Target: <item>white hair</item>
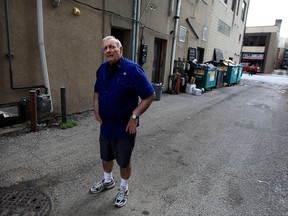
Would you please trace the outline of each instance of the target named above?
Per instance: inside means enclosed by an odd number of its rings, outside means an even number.
[[[116,40],[116,45],[117,43],[118,48],[122,47],[122,45],[120,41],[121,40],[119,40],[113,36],[109,35],[109,36],[104,37],[102,41],[103,42],[107,41],[108,40],[112,40],[110,39]]]

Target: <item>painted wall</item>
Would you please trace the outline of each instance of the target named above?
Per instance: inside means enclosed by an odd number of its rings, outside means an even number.
[[[43,17],[45,40],[46,56],[54,110],[56,113],[60,113],[60,87],[66,87],[67,105],[68,113],[76,112],[90,109],[92,106],[93,84],[95,79],[95,70],[102,60],[101,48],[102,30],[103,25],[102,20],[103,13],[100,13],[90,8],[82,6],[72,1],[61,1],[61,5],[56,8],[52,7],[50,1],[43,1]],[[14,54],[13,63],[14,86],[39,85],[43,83],[39,54],[37,28],[37,24],[36,1],[25,1],[9,0],[9,9],[11,41],[11,47]],[[12,90],[9,86],[10,79],[9,76],[8,61],[5,56],[7,53],[7,43],[6,34],[1,37],[0,61],[2,76],[0,83],[0,104],[18,101],[24,96],[28,96],[29,90]],[[1,31],[2,33],[6,32],[4,19],[5,21],[3,3],[0,7]],[[81,14],[79,17],[72,14],[73,7],[79,7]],[[101,3],[93,3],[96,1],[86,1],[86,3],[90,3],[97,7],[102,7]]]
[[[239,63],[240,59],[240,55],[242,46],[245,24],[247,17],[249,5],[249,0],[241,0],[237,1],[236,9],[234,13],[231,8],[232,4],[232,1],[228,1],[226,5],[222,0],[213,0],[213,4],[211,12],[211,21],[209,30],[209,34],[207,44],[207,51],[205,54],[205,60],[208,61],[213,60],[214,48],[220,49],[223,51],[223,55],[224,59],[229,59],[227,58],[232,57],[234,62]],[[227,24],[230,28],[230,37],[218,31],[218,27],[219,21],[220,20]],[[246,2],[246,7],[247,5],[244,22],[241,19],[241,10],[243,1]]]

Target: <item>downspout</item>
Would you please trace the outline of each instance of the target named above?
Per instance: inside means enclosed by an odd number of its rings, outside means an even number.
[[[138,51],[139,37],[139,24],[140,20],[141,6],[141,0],[137,0],[137,14],[136,29],[135,47],[135,62],[138,62],[138,54],[137,49]]]
[[[178,28],[179,21],[180,15],[181,4],[181,0],[178,0],[177,3],[177,9],[176,14],[174,18],[175,18],[174,29],[173,35],[172,48],[171,53],[170,70],[170,75],[173,75],[174,64],[175,54],[176,44]]]
[[[50,112],[53,112],[53,104],[52,99],[50,86],[48,72],[46,57],[45,51],[44,40],[43,21],[43,9],[42,0],[37,0],[37,17],[38,35],[39,50],[40,56],[41,66],[44,82],[45,87],[46,85],[48,92],[46,93],[50,95],[51,103],[51,108]]]
[[[137,0],[133,0],[133,20],[132,35],[132,61],[136,62],[135,61],[136,49],[135,44],[136,46],[136,40],[137,34],[136,36],[137,20]]]
[[[173,12],[174,2],[174,0],[170,0],[169,3],[169,8],[168,15],[171,16]]]

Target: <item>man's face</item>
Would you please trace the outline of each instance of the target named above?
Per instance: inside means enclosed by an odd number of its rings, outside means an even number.
[[[122,51],[123,49],[122,47],[118,47],[117,41],[114,39],[109,39],[111,40],[104,41],[102,47],[103,52],[106,59],[110,64],[112,64],[118,61],[122,55]]]

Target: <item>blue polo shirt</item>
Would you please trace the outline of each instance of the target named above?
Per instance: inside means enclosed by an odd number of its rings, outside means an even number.
[[[99,96],[99,114],[103,122],[101,125],[101,135],[113,139],[122,138],[131,134],[125,132],[125,130],[133,110],[138,106],[139,101],[139,97],[143,99],[147,98],[153,94],[154,90],[153,86],[147,78],[142,68],[137,64],[123,57],[121,57],[117,63],[110,65],[107,61],[101,64],[96,73],[96,81],[94,87],[94,92],[98,92]]]

